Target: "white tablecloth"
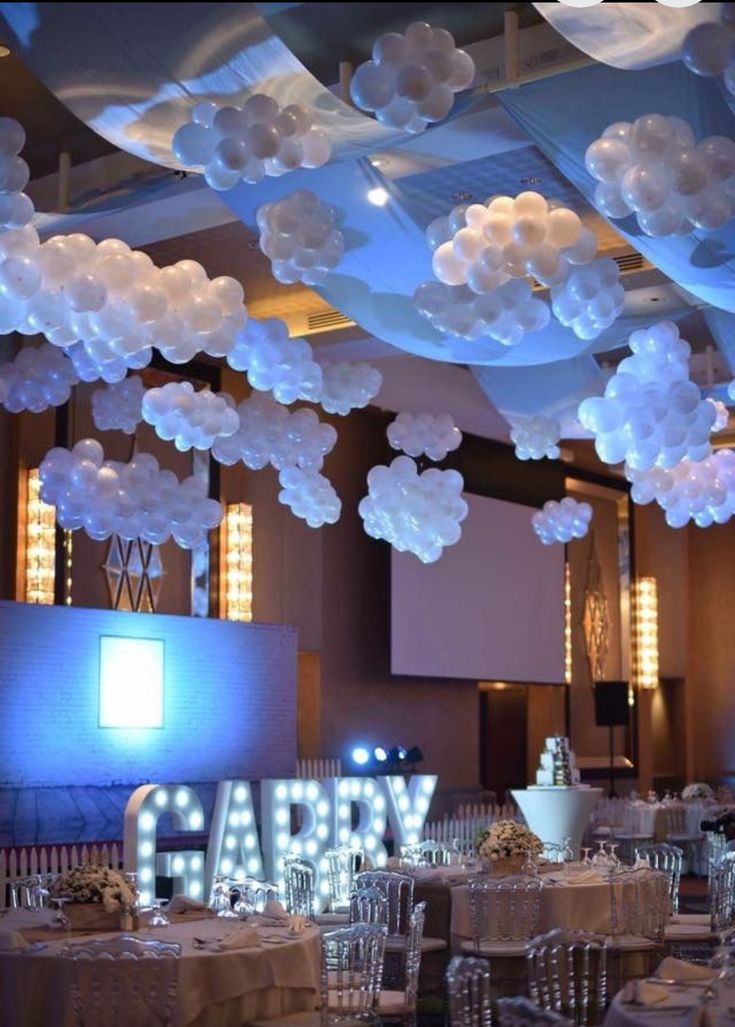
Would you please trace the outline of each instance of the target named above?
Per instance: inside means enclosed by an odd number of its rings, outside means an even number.
[[[696,1022],[694,1010],[701,1007],[703,998],[703,987],[689,987],[673,988],[669,987],[667,1001],[648,1007],[622,1003],[621,992],[616,995],[603,1022],[605,1027],[691,1027]],[[733,1019],[728,1010],[735,1005],[735,989],[723,987],[717,999],[710,1004],[710,1010],[713,1016],[712,1023],[722,1027],[732,1027]]]
[[[611,884],[606,878],[598,883],[576,883],[573,877],[565,878],[561,872],[543,875],[545,887],[541,890],[539,932],[544,933],[555,928],[564,928],[570,930],[582,930],[602,934],[612,934],[611,913]],[[460,940],[472,938],[469,901],[469,888],[466,884],[452,888],[451,934]],[[618,906],[622,908],[622,889],[634,886],[632,878],[625,876],[614,881]],[[652,874],[644,870],[637,873],[635,878],[639,882]]]
[[[187,918],[185,922],[174,922],[168,927],[139,931],[141,937],[180,943],[182,950],[178,965],[179,979],[176,1027],[239,1027],[245,1020],[313,1010],[317,1005],[320,973],[320,934],[318,928],[307,928],[300,936],[289,936],[287,928],[263,928],[260,934],[275,940],[257,948],[212,952],[194,948],[193,938],[220,939],[238,926],[238,921],[217,919],[194,920]],[[35,915],[24,910],[12,910],[0,920],[0,930],[32,930],[31,937],[48,943],[46,949],[30,952],[0,952],[0,1027],[76,1027],[71,998],[71,960],[60,957],[59,950],[71,940],[83,940],[78,936],[60,935],[52,931],[38,932],[48,918],[46,911]],[[94,971],[112,975],[118,971],[115,962],[106,963]],[[93,971],[87,966],[81,966],[82,973]],[[109,934],[94,937],[114,937]]]

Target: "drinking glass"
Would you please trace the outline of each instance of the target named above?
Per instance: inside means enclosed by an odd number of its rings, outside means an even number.
[[[238,914],[233,910],[232,905],[231,886],[225,877],[219,875],[215,877],[209,904],[209,909],[215,912],[219,918],[237,918]]]
[[[71,896],[54,896],[49,899],[50,904],[56,911],[54,916],[49,922],[47,926],[49,930],[68,931],[71,929],[71,922],[68,917],[64,914],[63,909],[64,904],[71,901]]]
[[[609,871],[611,864],[610,855],[606,849],[604,841],[598,841],[598,850],[592,857],[591,864],[597,869],[603,871]]]
[[[587,866],[591,865],[591,861],[590,857],[591,847],[581,847],[582,858],[582,862]]]
[[[235,901],[232,908],[237,916],[244,918],[256,913],[256,903],[255,892],[253,887],[242,882],[234,882],[232,890],[235,896]]]
[[[609,842],[605,844],[606,851],[609,853],[610,864],[614,867],[618,867],[621,865],[621,861],[617,855],[618,843],[613,843]]]
[[[148,928],[155,928],[169,926],[170,922],[163,909],[163,900],[154,898],[151,901],[149,914],[147,924]]]

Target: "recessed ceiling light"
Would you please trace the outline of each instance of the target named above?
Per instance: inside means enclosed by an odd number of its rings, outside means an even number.
[[[0,43],[0,58],[10,56],[12,52],[10,48],[4,43]]]
[[[367,194],[367,199],[372,204],[381,207],[386,205],[390,197],[387,191],[381,187],[376,187],[369,190]]]
[[[380,168],[387,167],[390,163],[388,158],[377,156],[379,157],[372,157],[369,159],[370,163],[373,167]]]

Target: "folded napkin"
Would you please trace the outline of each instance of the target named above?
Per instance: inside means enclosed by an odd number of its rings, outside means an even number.
[[[669,997],[669,991],[667,987],[642,980],[630,980],[625,986],[622,993],[622,1002],[643,1006],[653,1006],[666,1002]]]
[[[656,970],[654,976],[667,980],[682,981],[711,981],[714,973],[710,967],[694,964],[684,960],[669,956],[664,958]]]
[[[237,928],[223,938],[219,945],[220,949],[224,950],[228,950],[257,947],[258,948],[263,947],[260,938],[256,929],[250,926],[243,925]]]
[[[305,930],[306,922],[305,917],[298,914],[288,916],[288,925],[292,934],[300,934]]]
[[[184,894],[175,894],[166,907],[166,913],[174,913],[178,914],[192,912],[206,912],[208,908],[205,903],[190,897]]]
[[[269,900],[265,905],[263,911],[263,916],[273,920],[280,920],[287,921],[288,915],[282,904],[276,900]]]
[[[13,951],[26,949],[28,943],[19,932],[11,930],[0,930],[0,951]]]

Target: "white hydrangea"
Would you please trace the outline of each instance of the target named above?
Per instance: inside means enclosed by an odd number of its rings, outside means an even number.
[[[94,391],[91,398],[94,423],[98,430],[120,430],[127,434],[134,434],[138,424],[143,420],[142,405],[145,389],[139,375],[132,375],[121,382],[104,386]]]

